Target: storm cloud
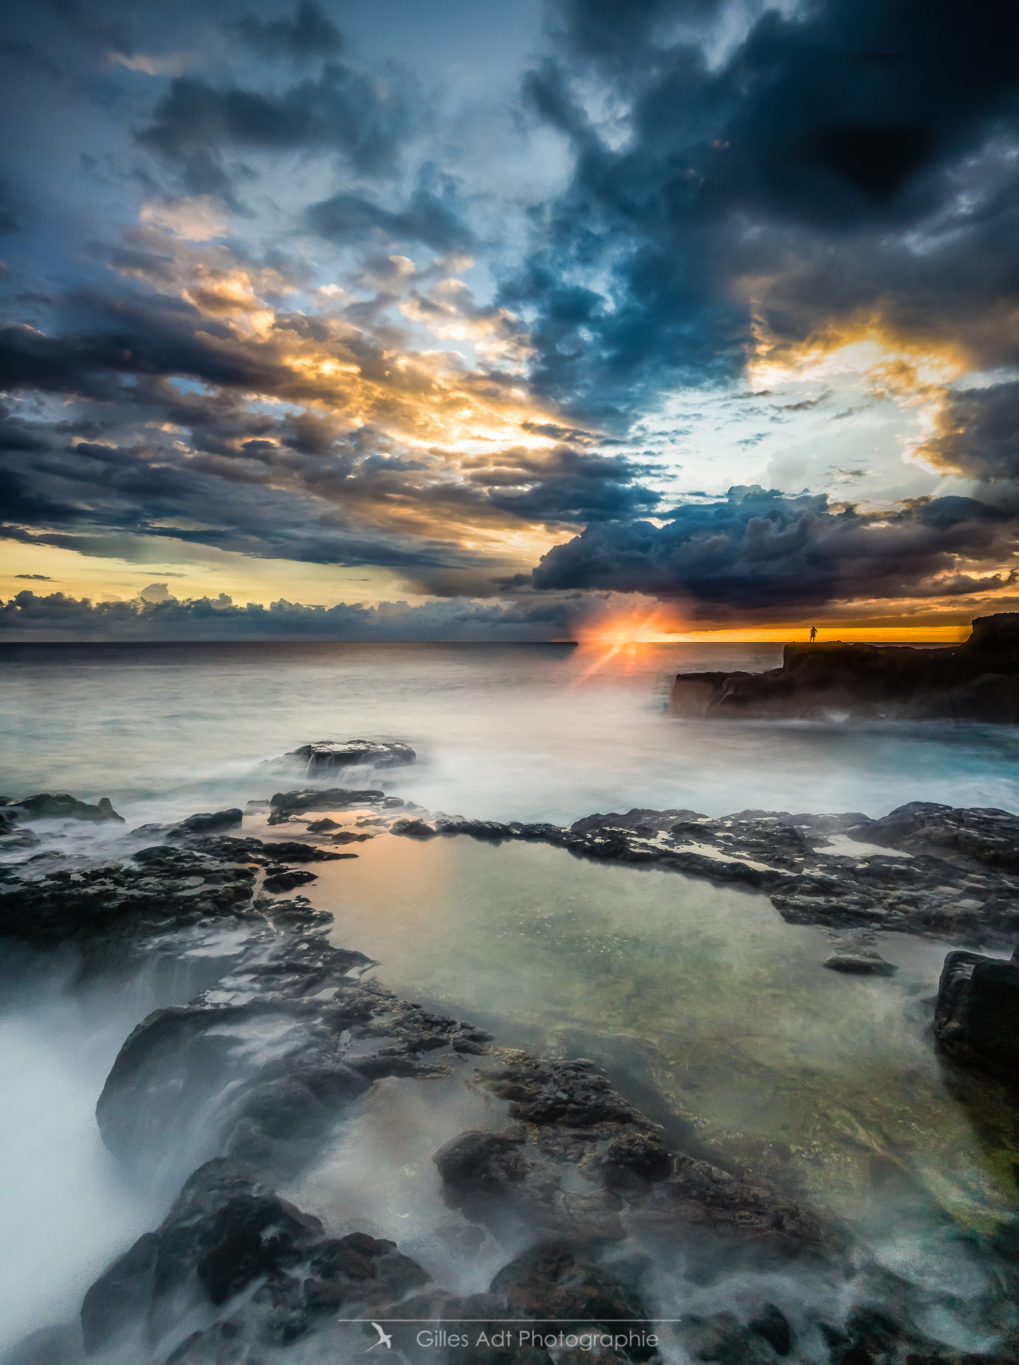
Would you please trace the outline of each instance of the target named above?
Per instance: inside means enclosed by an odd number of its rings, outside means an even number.
[[[391,593],[429,593],[477,626],[513,584],[535,613],[497,626],[540,630],[562,594],[637,593],[688,606],[700,619],[787,616],[837,602],[954,603],[974,594],[1002,601],[1013,591],[1019,504],[1019,14],[1002,0],[960,10],[946,0],[821,0],[733,7],[713,0],[547,0],[539,19],[529,8],[472,6],[446,24],[404,0],[385,12],[320,0],[241,0],[227,10],[186,0],[162,12],[112,0],[101,14],[16,0],[1,55],[0,100],[15,131],[1,163],[0,486],[3,531],[21,568],[66,583],[64,554],[104,567],[151,562],[158,581],[197,560],[373,568]],[[62,630],[191,631],[375,629],[313,608],[158,602],[82,605],[56,594],[14,608]],[[452,616],[420,614],[420,631],[459,630]]]
[[[546,554],[532,574],[534,586],[543,589],[606,589],[680,599],[703,618],[734,609],[782,612],[800,606],[811,608],[843,600],[945,595],[974,591],[974,580],[956,576],[960,561],[996,566],[1003,561],[1016,565],[1012,536],[1017,508],[993,509],[973,499],[948,497],[917,502],[887,514],[864,513],[851,506],[832,508],[823,496],[790,497],[756,487],[732,488],[724,502],[693,504],[675,510],[663,525],[642,521],[597,524]]]

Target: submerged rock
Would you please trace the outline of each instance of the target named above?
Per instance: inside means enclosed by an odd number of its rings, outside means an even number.
[[[838,1239],[815,1216],[792,1201],[758,1187],[706,1161],[667,1150],[662,1130],[629,1104],[590,1063],[548,1061],[517,1052],[500,1051],[496,1066],[479,1071],[478,1081],[509,1104],[509,1117],[517,1122],[501,1132],[468,1131],[448,1143],[434,1156],[448,1203],[509,1240],[526,1228],[543,1237],[567,1238],[577,1242],[619,1241],[632,1229],[657,1237],[695,1228],[792,1253],[834,1246]]]
[[[842,973],[857,975],[876,975],[889,976],[895,974],[898,969],[874,950],[863,947],[857,947],[852,949],[843,949],[833,952],[822,964],[825,968]]]
[[[946,957],[940,981],[934,1019],[934,1034],[941,1049],[959,1063],[1019,1085],[1019,962],[991,958],[965,951],[955,951]]]

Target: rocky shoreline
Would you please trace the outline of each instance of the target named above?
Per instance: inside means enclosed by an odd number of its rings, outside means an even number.
[[[830,1362],[834,1365],[943,1365],[1019,1359],[1019,1339],[1007,1305],[1019,1292],[1014,1254],[1004,1233],[976,1234],[1002,1292],[981,1310],[1000,1344],[994,1357],[959,1354],[925,1336],[913,1288],[870,1263],[845,1230],[779,1191],[764,1189],[704,1151],[678,1147],[589,1061],[538,1057],[503,1047],[484,1030],[401,999],[368,973],[377,963],[327,940],[331,919],[295,890],[376,831],[420,839],[454,836],[549,843],[584,858],[645,865],[764,890],[785,920],[849,929],[863,936],[838,970],[881,971],[866,935],[888,928],[999,948],[1019,935],[1019,819],[1007,813],[912,803],[880,819],[747,812],[717,820],[688,811],[638,811],[589,817],[570,826],[480,822],[423,812],[375,786],[278,791],[267,803],[267,837],[239,835],[243,811],[202,812],[174,825],[140,827],[115,857],[90,860],[23,837],[36,818],[120,819],[107,801],[76,818],[74,798],[41,796],[3,806],[11,859],[0,864],[0,936],[46,954],[74,952],[81,979],[200,959],[204,990],[148,1014],[125,1041],[98,1100],[97,1121],[109,1151],[140,1171],[196,1159],[164,1221],[108,1266],[85,1296],[80,1322],[46,1328],[16,1348],[3,1365],[214,1365],[353,1360],[376,1341],[372,1321],[426,1319],[440,1344],[419,1345],[414,1329],[392,1327],[397,1359],[493,1365],[665,1360]],[[277,1192],[314,1161],[336,1126],[353,1120],[375,1087],[391,1080],[404,1085],[453,1084],[492,1098],[492,1123],[460,1132],[432,1154],[442,1194],[463,1244],[502,1247],[501,1264],[484,1291],[465,1296],[445,1288],[395,1242],[358,1231],[331,1237],[314,1210],[301,1210]],[[949,953],[932,1026],[950,1063],[1014,1081],[1019,965],[974,953]],[[656,1324],[655,1271],[682,1244],[685,1276],[702,1283],[746,1268],[764,1285],[798,1276],[827,1287],[808,1311],[768,1297]],[[497,1330],[507,1317],[559,1332],[600,1334],[596,1349],[541,1344],[462,1344],[458,1323],[467,1318]],[[856,1284],[856,1307],[837,1312],[838,1286]],[[330,818],[346,810],[362,813],[352,829]],[[300,839],[277,827],[302,821]]]
[[[999,724],[1019,724],[1019,613],[1004,613],[973,620],[971,637],[959,647],[918,648],[834,642],[786,644],[781,668],[761,672],[697,672],[677,675],[671,688],[670,707],[675,715],[723,718],[776,718],[821,719],[835,715],[974,721]]]

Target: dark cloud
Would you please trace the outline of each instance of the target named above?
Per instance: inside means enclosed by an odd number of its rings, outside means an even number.
[[[676,508],[663,526],[644,521],[592,524],[580,535],[546,553],[533,573],[533,585],[544,590],[610,589],[680,599],[704,616],[733,609],[767,613],[821,605],[845,598],[869,599],[951,594],[951,580],[963,562],[994,566],[1011,556],[1017,508],[999,510],[970,498],[946,497],[918,500],[882,515],[829,506],[825,496],[789,496],[755,487],[732,488],[724,501]]]
[[[1013,381],[984,388],[964,390],[950,395],[941,423],[941,433],[926,445],[925,454],[936,464],[986,482],[994,483],[1019,484],[1019,382]]]
[[[539,354],[533,374],[544,391],[584,412],[628,415],[669,384],[736,378],[754,344],[752,308],[780,338],[801,339],[815,327],[865,308],[914,329],[999,350],[1015,344],[1014,329],[987,326],[988,303],[1019,295],[1015,250],[1016,165],[1009,151],[1019,85],[1019,11],[1005,0],[990,0],[971,15],[948,1],[816,0],[787,16],[768,9],[719,63],[708,63],[714,6],[651,0],[632,6],[565,0],[556,9],[558,42],[554,56],[528,75],[524,93],[534,111],[571,141],[574,177],[562,200],[543,211],[527,268],[503,286],[506,300],[533,313]],[[615,111],[624,135],[609,135],[586,94],[596,81],[602,105]]]
[[[134,601],[96,602],[55,593],[42,597],[27,589],[0,606],[0,629],[8,639],[233,639],[296,638],[362,640],[540,640],[560,638],[569,635],[571,606],[568,602],[479,602],[461,599],[411,605],[405,602],[312,606],[280,600],[266,607],[256,604],[236,605],[228,595],[182,601],[161,592]]]
[[[152,121],[139,135],[139,142],[179,168],[189,188],[196,192],[231,193],[228,156],[241,154],[331,151],[340,154],[361,174],[376,174],[392,169],[408,123],[404,101],[393,88],[343,63],[328,62],[319,76],[300,81],[279,93],[233,86],[216,87],[197,77],[177,77],[155,108]]]
[[[50,577],[43,574],[17,574],[13,576],[20,580],[26,580],[48,582],[55,581]]]
[[[349,191],[341,191],[330,198],[310,206],[306,215],[309,226],[320,235],[340,244],[356,243],[374,234],[378,234],[394,242],[419,241],[439,252],[467,248],[473,243],[473,234],[457,211],[450,191],[442,195],[420,188],[411,197],[405,206],[398,210],[386,209],[368,197]]]
[[[266,20],[253,16],[245,16],[232,29],[256,51],[266,57],[287,56],[303,60],[319,56],[329,56],[343,50],[343,37],[339,30],[324,11],[312,0],[300,0],[292,16]]]
[[[620,456],[600,456],[560,447],[550,454],[534,455],[522,450],[506,451],[496,461],[484,456],[468,462],[470,482],[484,490],[489,504],[526,519],[547,522],[588,523],[643,515],[654,511],[662,496],[637,480],[653,472]]]

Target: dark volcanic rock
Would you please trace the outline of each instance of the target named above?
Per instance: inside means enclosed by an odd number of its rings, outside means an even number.
[[[566,829],[545,824],[479,822],[443,816],[402,833],[465,835],[496,844],[508,839],[541,842],[564,848],[576,856],[604,861],[647,865],[766,892],[783,917],[792,923],[825,925],[838,929],[879,930],[947,935],[979,944],[1019,933],[1019,871],[1013,871],[1019,838],[1019,819],[1006,812],[911,803],[876,821],[858,813],[834,816],[747,811],[713,819],[693,811],[640,809],[587,816]],[[832,834],[847,840],[845,852],[829,851]],[[864,847],[867,843],[889,848],[887,856]]]
[[[748,1323],[741,1322],[733,1313],[725,1311],[705,1316],[687,1315],[679,1326],[679,1335],[685,1350],[694,1361],[716,1362],[720,1365],[771,1365],[788,1355],[791,1348],[791,1330],[788,1322],[778,1309],[771,1305],[758,1318]]]
[[[420,819],[400,819],[393,822],[390,828],[391,833],[404,836],[421,839],[429,839],[435,837],[440,831]]]
[[[380,1076],[445,1076],[463,1052],[488,1035],[400,1000],[375,981],[360,978],[370,959],[333,947],[322,936],[297,934],[283,938],[269,955],[241,961],[219,984],[188,1003],[151,1013],[127,1038],[112,1068],[96,1110],[103,1139],[113,1152],[136,1163],[151,1164],[199,1139],[211,1152],[243,1158],[261,1170],[292,1171],[310,1156],[342,1111]]]
[[[865,822],[858,831],[860,838],[875,844],[909,848],[936,857],[963,862],[969,861],[1008,872],[1019,873],[1019,816],[997,808],[958,809],[934,803],[912,802],[897,808],[883,818]]]
[[[248,1169],[230,1161],[212,1160],[191,1176],[164,1222],[155,1232],[144,1235],[98,1279],[85,1296],[81,1316],[85,1349],[92,1355],[136,1335],[152,1343],[184,1317],[190,1302],[220,1308],[262,1282],[228,1330],[229,1319],[188,1339],[176,1360],[219,1359],[196,1352],[200,1340],[209,1345],[209,1336],[282,1346],[300,1337],[325,1318],[377,1311],[427,1282],[426,1273],[392,1243],[357,1232],[339,1239],[325,1238],[322,1225],[258,1182]]]
[[[394,798],[386,798],[381,790],[355,790],[339,788],[307,789],[276,793],[271,798],[269,824],[281,823],[293,816],[309,811],[346,809],[363,806],[388,805]],[[397,805],[403,804],[397,800]]]
[[[946,957],[940,981],[934,1021],[935,1037],[944,1052],[961,1063],[1015,1084],[1019,1083],[1019,963],[985,957],[971,952],[955,951]]]
[[[845,710],[866,715],[907,715],[915,717],[976,720],[997,723],[1019,723],[1019,612],[975,619],[970,639],[960,646],[933,649],[841,643],[787,644],[781,668],[761,673],[694,673],[677,675],[672,686],[671,707],[674,713],[693,716],[814,717]]]
[[[113,808],[109,798],[103,797],[95,804],[90,804],[68,794],[53,795],[46,793],[7,802],[3,808],[4,821],[30,821],[48,819],[71,819],[87,821],[110,821],[124,823],[123,818]]]
[[[212,813],[204,812],[195,814],[173,826],[167,833],[167,837],[185,837],[217,832],[241,825],[244,813],[236,807]]]
[[[518,1122],[501,1133],[470,1131],[447,1143],[435,1156],[447,1201],[503,1238],[517,1236],[522,1229],[582,1243],[621,1239],[628,1229],[642,1229],[647,1235],[674,1237],[680,1230],[695,1227],[769,1245],[782,1252],[817,1250],[836,1239],[813,1215],[791,1201],[757,1187],[705,1161],[668,1153],[661,1130],[620,1096],[590,1063],[541,1061],[522,1053],[499,1051],[495,1067],[479,1072],[480,1082],[509,1104],[509,1116]]]
[[[284,755],[282,761],[305,763],[308,776],[316,776],[349,767],[360,766],[379,768],[408,765],[416,762],[416,753],[410,746],[401,743],[364,740],[350,740],[345,742],[321,741],[306,744]]]
[[[268,891],[275,893],[285,892],[309,883],[317,879],[315,874],[304,869],[293,869],[282,867],[269,866],[268,873],[263,882],[263,887]]]
[[[42,948],[63,942],[91,940],[115,930],[140,938],[207,919],[248,914],[254,878],[251,867],[231,866],[195,850],[158,846],[138,851],[132,860],[109,866],[73,871],[60,869],[35,875],[30,863],[6,870],[6,879],[0,882],[0,936],[13,937]]]

